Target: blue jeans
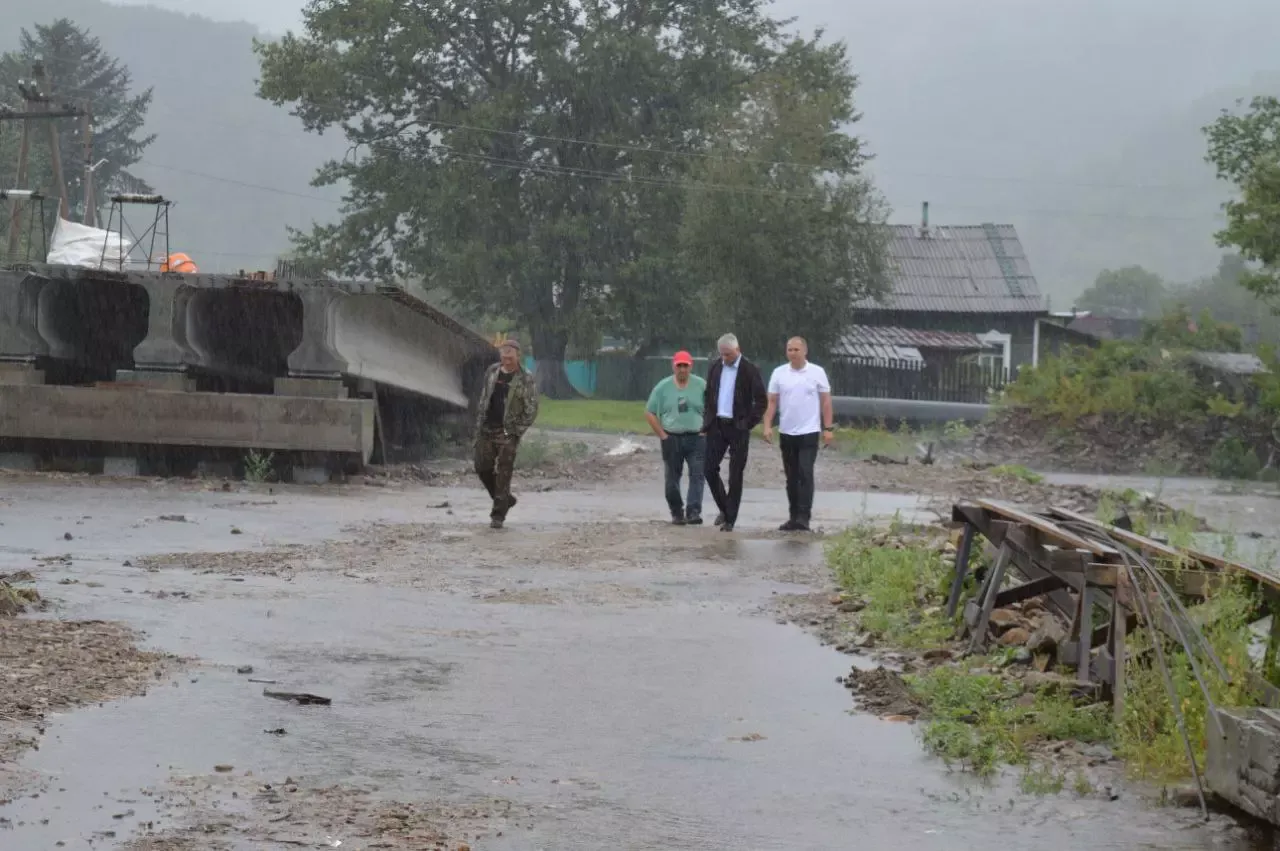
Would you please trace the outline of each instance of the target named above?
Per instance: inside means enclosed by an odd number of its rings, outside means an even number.
[[[665,476],[665,494],[672,517],[688,517],[701,516],[704,482],[705,438],[698,433],[670,434],[661,444]],[[682,509],[680,485],[682,469],[687,464],[688,479],[687,498]]]

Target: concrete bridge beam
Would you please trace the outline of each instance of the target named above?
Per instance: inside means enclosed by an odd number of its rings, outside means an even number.
[[[337,289],[321,288],[308,288],[299,292],[302,304],[302,340],[287,359],[290,376],[301,378],[338,378],[348,371],[348,363],[339,350],[335,342],[337,322],[336,316],[341,306],[353,296]]]
[[[0,361],[32,362],[49,354],[49,347],[39,331],[40,293],[49,280],[23,271],[10,271],[0,270]]]
[[[133,351],[135,369],[144,372],[181,372],[200,363],[200,357],[188,341],[189,309],[195,289],[181,281],[158,277],[148,277],[139,282],[148,296],[148,318],[147,335]]]

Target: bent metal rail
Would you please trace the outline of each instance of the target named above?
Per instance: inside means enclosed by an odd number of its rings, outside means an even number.
[[[1185,631],[1171,612],[1162,612],[1139,594],[1122,549],[1139,553],[1161,569],[1164,578],[1192,603],[1204,599],[1210,577],[1227,571],[1246,578],[1259,588],[1268,604],[1280,600],[1280,579],[1268,572],[1192,549],[1177,548],[1059,507],[1039,514],[994,499],[955,503],[951,521],[962,530],[946,610],[949,617],[958,611],[977,534],[983,536],[996,551],[994,562],[982,577],[976,593],[963,609],[963,627],[972,653],[985,647],[992,611],[1003,606],[1036,598],[1071,623],[1067,638],[1057,646],[1057,663],[1074,669],[1079,687],[1111,695],[1117,722],[1123,713],[1126,636],[1144,620],[1175,640],[1186,641]],[[1251,683],[1269,705],[1280,707],[1280,690],[1264,679],[1253,676]],[[1280,647],[1280,629],[1273,625],[1267,655],[1269,671]],[[1023,580],[1009,588],[1001,587],[1013,571]],[[1095,620],[1098,607],[1107,614]]]

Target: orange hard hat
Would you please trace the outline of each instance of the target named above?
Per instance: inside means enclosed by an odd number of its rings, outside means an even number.
[[[199,271],[195,264],[187,254],[181,252],[177,252],[169,255],[166,261],[161,264],[160,272],[195,273]]]

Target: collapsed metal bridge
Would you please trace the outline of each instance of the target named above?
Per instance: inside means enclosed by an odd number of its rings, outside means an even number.
[[[0,464],[28,468],[72,447],[81,455],[97,455],[107,472],[132,473],[192,465],[199,458],[238,457],[249,449],[287,455],[298,478],[321,478],[339,468],[359,467],[396,449],[411,455],[435,425],[465,414],[483,369],[498,357],[490,341],[398,286],[342,281],[168,272],[119,271],[73,266],[35,264],[0,268]]]

